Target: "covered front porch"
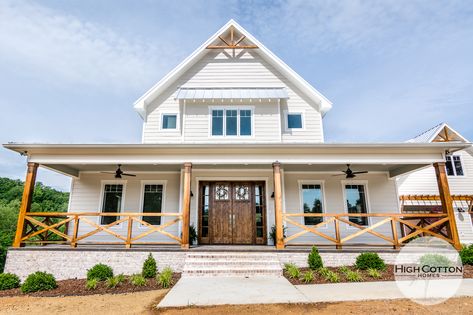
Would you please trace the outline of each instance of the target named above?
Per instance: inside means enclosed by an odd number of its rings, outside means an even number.
[[[182,147],[159,145],[8,145],[9,148],[21,153],[28,152],[29,162],[14,247],[29,245],[52,245],[74,249],[88,247],[114,248],[121,245],[124,249],[145,248],[190,249],[194,226],[197,240],[193,246],[213,246],[222,248],[233,246],[274,246],[274,250],[303,249],[313,245],[332,250],[369,248],[398,249],[415,236],[429,235],[441,238],[460,248],[453,208],[443,161],[445,150],[458,149],[462,144],[441,143],[437,144],[351,145],[295,145],[255,147],[189,145]],[[433,213],[406,213],[400,211],[395,177],[430,165],[435,167],[442,211]],[[65,213],[30,212],[37,170],[40,166],[55,170],[73,178],[69,211]],[[144,208],[147,189],[161,200],[155,211]],[[347,163],[355,171],[368,171],[353,178],[338,175],[347,168]],[[119,178],[107,173],[115,170],[120,163],[124,171],[136,176]],[[120,198],[118,203],[110,202],[117,211],[107,205],[108,192]],[[417,225],[422,220],[429,225]]]

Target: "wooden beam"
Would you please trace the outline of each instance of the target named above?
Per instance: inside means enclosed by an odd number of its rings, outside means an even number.
[[[283,232],[282,209],[282,186],[280,166],[280,162],[276,162],[272,164],[273,168],[274,193],[275,213],[276,237],[276,243],[275,245],[277,249],[284,249],[284,236]]]
[[[18,217],[17,228],[14,241],[12,246],[17,248],[22,245],[22,239],[24,231],[25,225],[25,215],[30,209],[34,191],[35,184],[38,165],[37,163],[28,162],[27,167],[27,171],[26,178],[24,186],[22,199]]]
[[[183,192],[182,211],[182,233],[181,248],[185,249],[189,249],[189,236],[190,214],[191,190],[192,163],[185,163],[184,166]]]
[[[453,207],[453,201],[450,192],[445,166],[445,162],[439,162],[433,164],[436,173],[437,181],[439,192],[440,200],[444,211],[447,215],[449,219],[449,236],[453,242],[454,247],[458,250],[462,249],[461,248],[458,232],[455,219],[455,215]]]

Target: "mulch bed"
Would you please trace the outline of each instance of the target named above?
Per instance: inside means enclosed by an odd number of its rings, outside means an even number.
[[[362,282],[390,281],[395,281],[394,274],[394,265],[387,265],[385,271],[380,271],[381,275],[381,278],[373,278],[368,275],[367,271],[361,270],[357,270],[363,278]],[[299,279],[295,278],[290,278],[288,273],[284,270],[284,275],[287,279],[290,282],[294,285],[315,284],[323,284],[332,283],[328,281],[318,273],[314,270],[314,279],[312,282],[306,283]],[[340,278],[340,283],[349,282],[346,278],[344,274],[339,271],[339,267],[326,267],[330,270],[338,274]],[[465,264],[463,278],[473,278],[473,266]],[[308,268],[300,268],[301,276],[307,271],[311,269]],[[357,269],[354,267],[346,266],[351,270],[355,271]]]
[[[157,283],[156,279],[147,279],[147,284],[144,286],[135,286],[130,283],[128,279],[114,288],[108,288],[105,283],[105,281],[100,282],[95,289],[90,290],[86,289],[86,279],[73,279],[57,281],[58,287],[55,289],[48,291],[43,291],[26,294],[21,292],[20,288],[0,291],[0,297],[13,296],[24,296],[47,297],[70,296],[79,296],[99,294],[115,294],[128,293],[164,289]],[[181,275],[180,273],[174,273],[171,287],[180,279]]]

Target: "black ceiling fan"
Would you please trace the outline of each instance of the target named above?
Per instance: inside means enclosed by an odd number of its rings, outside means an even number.
[[[332,175],[335,176],[341,176],[346,175],[346,177],[347,179],[351,178],[355,178],[356,176],[356,174],[361,174],[368,173],[368,171],[359,171],[353,172],[350,168],[350,164],[347,164],[347,170],[341,172],[345,173],[343,174]]]
[[[129,176],[136,177],[136,175],[127,173],[124,173],[121,169],[121,164],[118,164],[118,167],[116,171],[114,172],[102,172],[100,173],[110,174],[114,174],[114,177],[119,179],[123,177],[121,176]]]

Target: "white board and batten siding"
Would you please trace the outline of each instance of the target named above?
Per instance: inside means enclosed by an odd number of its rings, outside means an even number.
[[[150,103],[147,108],[147,117],[143,126],[143,143],[189,143],[218,142],[223,140],[218,137],[210,137],[210,125],[209,106],[245,106],[254,107],[254,134],[251,138],[251,142],[323,142],[323,134],[322,117],[315,104],[303,95],[288,79],[283,76],[271,65],[260,57],[256,51],[244,51],[234,50],[236,58],[230,57],[234,54],[232,50],[224,51],[209,51],[206,55],[187,71],[163,93]],[[175,99],[175,93],[179,87],[196,88],[245,88],[284,87],[287,91],[289,98],[279,100],[205,100],[192,100],[180,101]],[[304,128],[300,130],[286,131],[284,111],[302,113],[304,118]],[[178,113],[180,128],[176,131],[160,130],[161,118],[162,113]],[[226,142],[231,141],[246,142],[245,138],[241,137],[237,139],[225,139]]]

